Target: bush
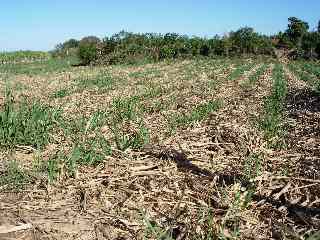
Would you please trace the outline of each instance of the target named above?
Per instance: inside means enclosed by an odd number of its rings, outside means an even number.
[[[83,65],[87,65],[92,63],[107,64],[133,64],[141,62],[158,61],[166,59],[189,58],[195,56],[203,56],[224,55],[228,56],[244,54],[258,54],[273,55],[271,38],[262,35],[257,33],[251,28],[242,28],[235,32],[231,32],[229,36],[221,38],[219,36],[209,39],[198,37],[190,37],[173,33],[168,33],[164,35],[152,33],[140,34],[131,33],[123,31],[110,37],[105,38],[101,43],[99,38],[92,36],[83,38],[79,43],[78,55]],[[75,46],[76,42],[69,40],[66,45],[71,46]]]
[[[101,42],[100,39],[94,36],[87,36],[89,37],[84,37],[84,38],[80,40],[79,45],[78,55],[80,60],[83,65],[88,65],[97,60],[98,56],[98,44],[102,43]]]
[[[80,44],[79,49],[79,57],[82,64],[87,65],[91,63],[97,59],[97,47],[95,44],[85,43],[84,44]]]

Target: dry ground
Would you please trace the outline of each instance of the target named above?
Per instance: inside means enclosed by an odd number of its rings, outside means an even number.
[[[267,114],[265,106],[266,99],[274,92],[275,70],[276,62],[268,59],[219,59],[215,60],[189,60],[136,66],[80,67],[46,73],[33,72],[26,74],[2,73],[2,90],[8,82],[13,90],[15,105],[27,98],[28,103],[35,100],[53,109],[60,109],[63,121],[50,132],[50,141],[42,150],[31,146],[18,145],[2,149],[1,155],[0,172],[5,180],[0,187],[0,239],[100,239],[317,239],[316,232],[320,230],[320,210],[319,97],[310,84],[301,80],[282,63],[284,80],[288,90],[281,114],[280,133],[267,137],[260,125]],[[95,159],[105,147],[109,152],[92,165],[84,161],[80,151],[78,160],[72,161],[75,147],[97,137],[107,142],[107,146],[99,146],[85,156]],[[140,137],[135,144],[124,147],[118,141],[136,136]],[[123,119],[114,126],[112,121],[121,111]],[[17,164],[19,171],[9,172],[12,161]],[[16,176],[8,175],[23,172],[22,180]],[[121,108],[115,108],[115,99],[119,101]],[[1,98],[1,108],[5,106],[5,99]],[[102,121],[95,119],[102,112]],[[75,164],[70,174],[70,162]],[[123,138],[117,139],[119,133]]]

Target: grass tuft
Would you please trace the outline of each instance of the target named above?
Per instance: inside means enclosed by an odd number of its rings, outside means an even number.
[[[15,106],[13,96],[10,90],[6,90],[6,96],[4,106],[0,113],[0,146],[6,148],[11,148],[17,145],[22,145],[31,146],[37,148],[41,148],[50,142],[50,133],[56,124],[56,120],[60,117],[60,111],[54,110],[35,102],[30,105],[26,102],[23,102],[16,105]]]
[[[10,189],[14,189],[18,190],[23,188],[26,184],[30,183],[31,179],[31,177],[25,170],[20,167],[16,161],[10,161],[6,167],[5,173],[4,174],[0,176],[0,186],[4,186],[4,185],[8,186],[5,188]]]
[[[169,122],[170,133],[171,133],[175,132],[177,128],[182,127],[187,127],[195,123],[203,120],[209,116],[209,114],[217,110],[221,107],[222,103],[221,101],[217,100],[213,100],[206,103],[204,103],[194,107],[191,111],[191,112],[183,114],[182,113],[178,113],[170,117]]]

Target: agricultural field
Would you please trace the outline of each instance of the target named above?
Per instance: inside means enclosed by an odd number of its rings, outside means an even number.
[[[150,64],[74,67],[73,61],[49,59],[35,62],[18,62],[0,65],[1,90],[0,105],[0,223],[10,223],[0,230],[0,239],[172,239],[319,239],[320,221],[320,92],[320,63],[310,61],[286,62],[264,57],[252,58],[201,58],[185,60],[168,60]]]
[[[37,62],[41,61],[45,61],[49,59],[50,58],[50,54],[46,52],[36,51],[16,51],[14,52],[0,52],[0,64],[7,64],[24,63]]]

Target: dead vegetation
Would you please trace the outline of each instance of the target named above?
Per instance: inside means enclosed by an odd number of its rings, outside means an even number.
[[[285,134],[275,141],[268,139],[259,125],[265,115],[265,99],[273,93],[274,62],[267,60],[222,60],[193,60],[136,66],[114,66],[102,69],[97,67],[73,69],[69,72],[38,76],[15,75],[10,77],[13,86],[18,83],[26,85],[27,89],[14,89],[16,103],[25,98],[39,100],[42,104],[61,110],[62,119],[50,135],[52,139],[43,149],[27,146],[16,146],[2,150],[0,169],[3,181],[0,187],[0,239],[209,239],[317,239],[316,233],[320,230],[319,121],[318,96],[284,67],[284,75],[288,88],[281,119]],[[286,142],[279,148],[269,144]],[[245,84],[250,76],[254,76],[249,85]],[[218,101],[219,105],[212,107],[209,103]],[[265,71],[260,70],[263,64]]]

